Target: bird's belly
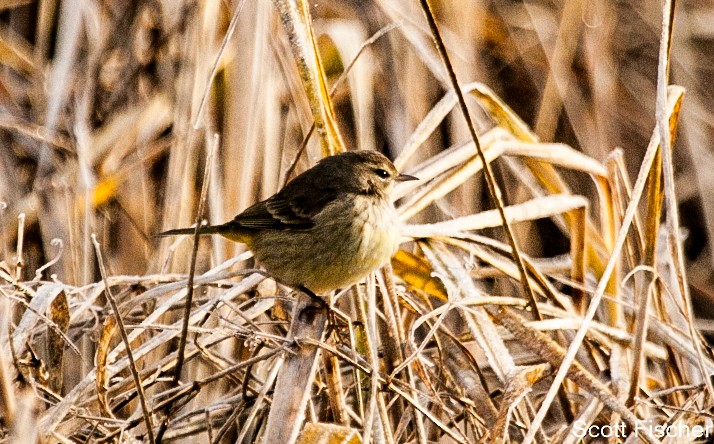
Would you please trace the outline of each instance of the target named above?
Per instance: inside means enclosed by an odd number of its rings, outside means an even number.
[[[255,256],[265,269],[279,281],[292,286],[304,286],[316,293],[320,293],[354,284],[376,269],[384,265],[396,251],[399,237],[399,225],[396,213],[391,205],[357,205],[353,217],[327,217],[310,230],[297,230],[285,232],[266,232],[253,240],[257,248],[253,250],[261,252]]]

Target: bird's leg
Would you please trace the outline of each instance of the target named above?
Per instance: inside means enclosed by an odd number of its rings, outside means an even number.
[[[308,296],[319,305],[320,310],[321,309],[326,311],[328,318],[327,324],[328,332],[328,336],[330,335],[330,331],[338,326],[337,320],[337,316],[334,310],[330,306],[328,302],[323,298],[317,295],[306,287],[301,285],[297,289],[302,292]],[[319,307],[314,307],[316,309]]]
[[[320,297],[313,292],[305,286],[302,285],[296,288],[311,298],[315,302],[320,306],[320,308],[328,310],[330,307],[326,300]]]

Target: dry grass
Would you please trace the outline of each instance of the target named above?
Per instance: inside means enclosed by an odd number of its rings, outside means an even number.
[[[711,96],[712,35],[705,23],[712,5],[680,4],[671,35],[672,5],[647,2],[433,2],[436,28],[425,19],[425,1],[321,2],[272,1],[0,1],[0,158],[0,414],[0,439],[9,442],[539,442],[578,442],[578,432],[626,432],[645,442],[664,440],[657,425],[679,434],[700,429],[711,435],[714,358],[701,334],[708,331],[714,226]],[[223,239],[158,241],[151,234],[205,219],[220,223],[277,188],[321,157],[346,149],[382,149],[400,169],[422,180],[400,184],[398,211],[404,223],[404,243],[390,265],[360,285],[332,295],[333,325],[302,296],[254,271],[250,253]]]

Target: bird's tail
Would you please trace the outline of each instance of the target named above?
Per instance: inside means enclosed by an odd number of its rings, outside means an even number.
[[[188,228],[174,229],[155,234],[154,237],[163,237],[179,235],[192,235],[195,231],[195,227]],[[220,226],[201,226],[199,232],[200,235],[219,233],[220,231]]]

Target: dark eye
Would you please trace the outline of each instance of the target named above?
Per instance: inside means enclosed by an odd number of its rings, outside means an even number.
[[[389,178],[390,176],[389,172],[385,171],[387,170],[380,169],[376,169],[375,172],[380,178],[385,179]]]

